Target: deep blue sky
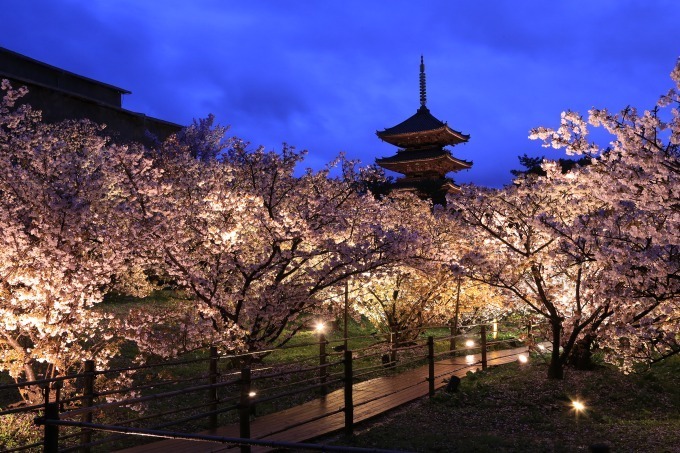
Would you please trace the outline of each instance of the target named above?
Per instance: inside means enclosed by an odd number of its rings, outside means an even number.
[[[420,54],[425,56],[429,108],[436,117],[471,137],[469,143],[452,148],[454,155],[474,162],[473,169],[453,175],[456,181],[498,186],[509,182],[519,154],[541,155],[548,152],[526,138],[531,127],[558,125],[560,111],[570,109],[585,112],[593,106],[618,110],[630,105],[646,109],[671,87],[669,74],[680,53],[680,2],[676,0],[611,0],[383,1],[355,0],[332,1],[260,0],[2,0],[1,46],[48,63],[132,91],[124,100],[124,108],[185,125],[212,112],[220,124],[232,126],[229,133],[270,149],[279,149],[284,142],[309,151],[306,165],[318,168],[341,151],[368,164],[397,150],[375,137],[375,131],[393,126],[414,113],[419,106],[418,77]]]

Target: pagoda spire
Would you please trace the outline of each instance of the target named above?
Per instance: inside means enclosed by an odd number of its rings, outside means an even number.
[[[420,103],[422,107],[426,107],[426,82],[425,67],[424,62],[423,55],[421,55],[420,72]]]

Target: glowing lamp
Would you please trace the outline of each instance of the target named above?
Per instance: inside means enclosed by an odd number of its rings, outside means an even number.
[[[465,346],[469,348],[473,347],[475,344],[476,343],[472,340],[468,340],[465,342]]]
[[[522,354],[521,353],[518,357],[518,361],[522,364],[526,364],[528,361],[528,357],[526,355]]]
[[[575,401],[572,401],[572,406],[573,408],[577,413],[585,410],[585,404],[582,402],[577,400],[573,400]]]
[[[323,322],[319,321],[320,322],[317,322],[315,326],[315,330],[319,333],[322,333],[325,329],[325,325]]]
[[[258,394],[254,391],[250,391],[249,394],[248,394],[250,398],[252,398],[256,396]]]

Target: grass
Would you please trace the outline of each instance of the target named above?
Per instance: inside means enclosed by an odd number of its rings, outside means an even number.
[[[547,366],[538,359],[527,365],[511,364],[468,375],[463,380],[457,393],[438,392],[434,398],[420,400],[363,427],[352,437],[335,439],[337,444],[423,452],[559,452],[588,451],[592,444],[607,444],[612,452],[679,452],[680,414],[680,388],[677,384],[680,373],[680,358],[676,357],[647,371],[625,375],[610,367],[602,365],[591,371],[568,370],[563,381],[546,380]],[[577,398],[586,405],[585,411],[577,414],[570,403]]]

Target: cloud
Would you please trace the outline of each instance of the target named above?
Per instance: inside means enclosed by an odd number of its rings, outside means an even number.
[[[457,180],[496,185],[507,183],[521,153],[543,155],[544,150],[526,138],[531,127],[557,124],[562,109],[585,111],[593,106],[620,109],[630,104],[648,108],[670,85],[668,74],[679,53],[680,32],[676,23],[680,7],[675,0],[640,1],[618,0],[547,2],[540,0],[490,3],[437,1],[422,3],[400,0],[387,3],[352,0],[341,2],[267,2],[206,0],[201,2],[136,0],[92,1],[11,0],[4,8],[2,45],[37,59],[133,91],[123,102],[126,108],[182,124],[214,112],[219,123],[232,125],[231,132],[255,144],[276,150],[283,141],[310,150],[308,163],[329,162],[340,150],[367,163],[397,150],[376,138],[375,131],[395,125],[415,112],[418,106],[418,66],[420,54],[425,54],[428,82],[428,105],[436,116],[462,132],[471,134],[470,143],[453,148],[455,155],[476,162],[472,170],[454,176]]]

